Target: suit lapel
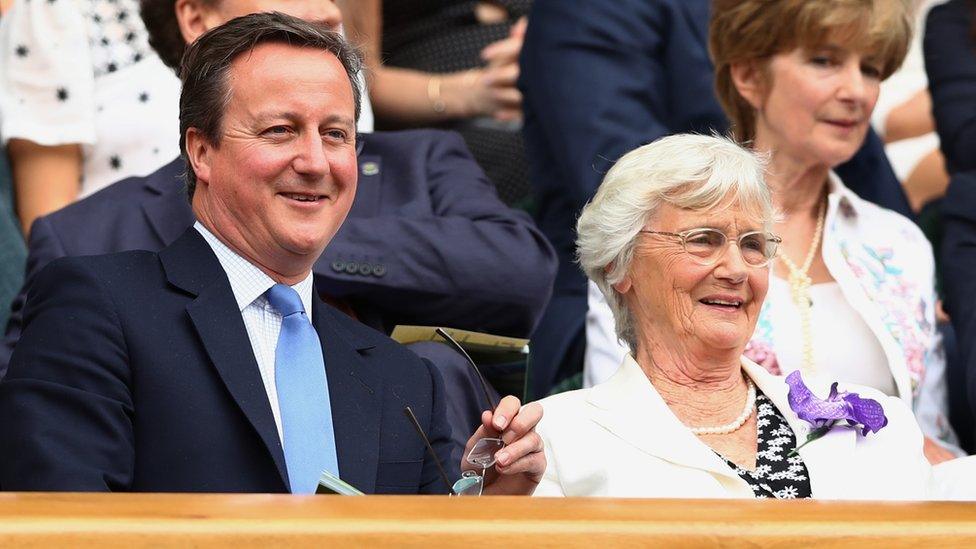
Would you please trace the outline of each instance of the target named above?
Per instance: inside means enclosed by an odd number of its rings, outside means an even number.
[[[844,465],[850,463],[855,447],[857,433],[854,429],[846,426],[838,426],[822,437],[808,444],[799,450],[810,476],[811,490],[814,497],[850,497],[850,491],[859,484],[848,479],[848,468]],[[798,445],[803,444],[811,430],[811,426],[805,421],[800,419],[789,406],[788,397],[788,386],[782,377],[774,376],[757,364],[747,359],[742,358],[743,368],[755,383],[783,415],[794,432]],[[827,391],[817,389],[814,384],[810,383],[819,397],[826,397]]]
[[[141,207],[150,225],[164,247],[174,242],[187,228],[192,226],[194,219],[184,188],[184,183],[181,175],[185,165],[180,157],[149,176],[145,184],[152,196],[142,201]]]
[[[343,326],[343,321],[354,322],[323,303],[317,296],[313,296],[314,325],[319,335],[327,376],[340,474],[342,479],[364,492],[371,493],[375,490],[380,438],[380,424],[382,409],[383,388],[379,372],[359,353],[374,346]]]
[[[285,487],[289,486],[284,457],[268,398],[241,314],[226,275],[204,238],[192,226],[170,246],[161,251],[159,255],[168,279],[174,285],[196,296],[187,307],[187,312],[213,364],[232,397],[257,432],[273,459]]]
[[[724,483],[740,483],[748,490],[747,486],[719,456],[695,437],[674,415],[657,392],[637,363],[628,355],[624,363],[607,383],[594,387],[588,401],[593,407],[591,416],[594,421],[621,439],[648,454],[677,465],[703,470],[724,479]]]

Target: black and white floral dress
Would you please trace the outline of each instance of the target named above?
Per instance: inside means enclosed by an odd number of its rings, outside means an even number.
[[[180,84],[173,71],[165,66],[148,44],[147,32],[139,15],[138,0],[18,0],[0,22],[0,133],[5,141],[16,137],[45,145],[82,144],[82,197],[126,176],[148,174],[178,156],[178,105]]]
[[[811,490],[808,471],[800,455],[789,457],[788,453],[797,446],[796,438],[785,418],[766,396],[757,390],[757,451],[756,468],[752,471],[741,468],[734,463],[726,459],[726,463],[744,480],[748,483],[758,499],[774,498],[783,499],[811,498]]]

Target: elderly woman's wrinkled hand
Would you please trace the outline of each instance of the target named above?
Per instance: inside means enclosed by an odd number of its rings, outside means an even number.
[[[482,415],[482,424],[467,442],[464,454],[466,456],[478,440],[487,437],[501,438],[506,446],[495,454],[496,461],[493,468],[486,472],[484,493],[494,495],[531,495],[541,480],[546,468],[546,461],[541,437],[536,433],[535,428],[543,416],[542,407],[537,403],[532,403],[522,406],[518,398],[511,396],[505,396],[493,411],[484,411]],[[462,460],[462,470],[478,470],[475,466]]]

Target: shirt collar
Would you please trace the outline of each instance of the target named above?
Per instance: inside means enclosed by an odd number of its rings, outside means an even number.
[[[857,195],[847,188],[836,172],[830,171],[828,177],[828,196],[831,201],[836,201],[838,211],[846,218],[856,218],[858,215],[858,199]]]
[[[193,226],[203,237],[214,252],[227,276],[240,311],[242,311],[256,300],[263,297],[264,293],[273,286],[276,282],[256,266],[232,250],[197,220]],[[313,281],[311,269],[306,277],[296,285],[291,286],[299,295],[308,317],[311,318],[311,308]]]

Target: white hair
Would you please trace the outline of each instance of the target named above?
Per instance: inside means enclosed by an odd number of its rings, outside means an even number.
[[[605,296],[614,316],[617,336],[636,350],[636,337],[630,312],[625,306],[622,296],[612,287],[628,273],[637,235],[663,202],[678,208],[703,211],[716,207],[728,199],[734,199],[744,212],[762,221],[765,230],[771,230],[775,215],[769,191],[764,179],[765,159],[723,137],[689,134],[678,134],[662,138],[627,153],[610,169],[594,197],[583,209],[577,223],[577,245],[578,261],[588,277],[595,282]]]

